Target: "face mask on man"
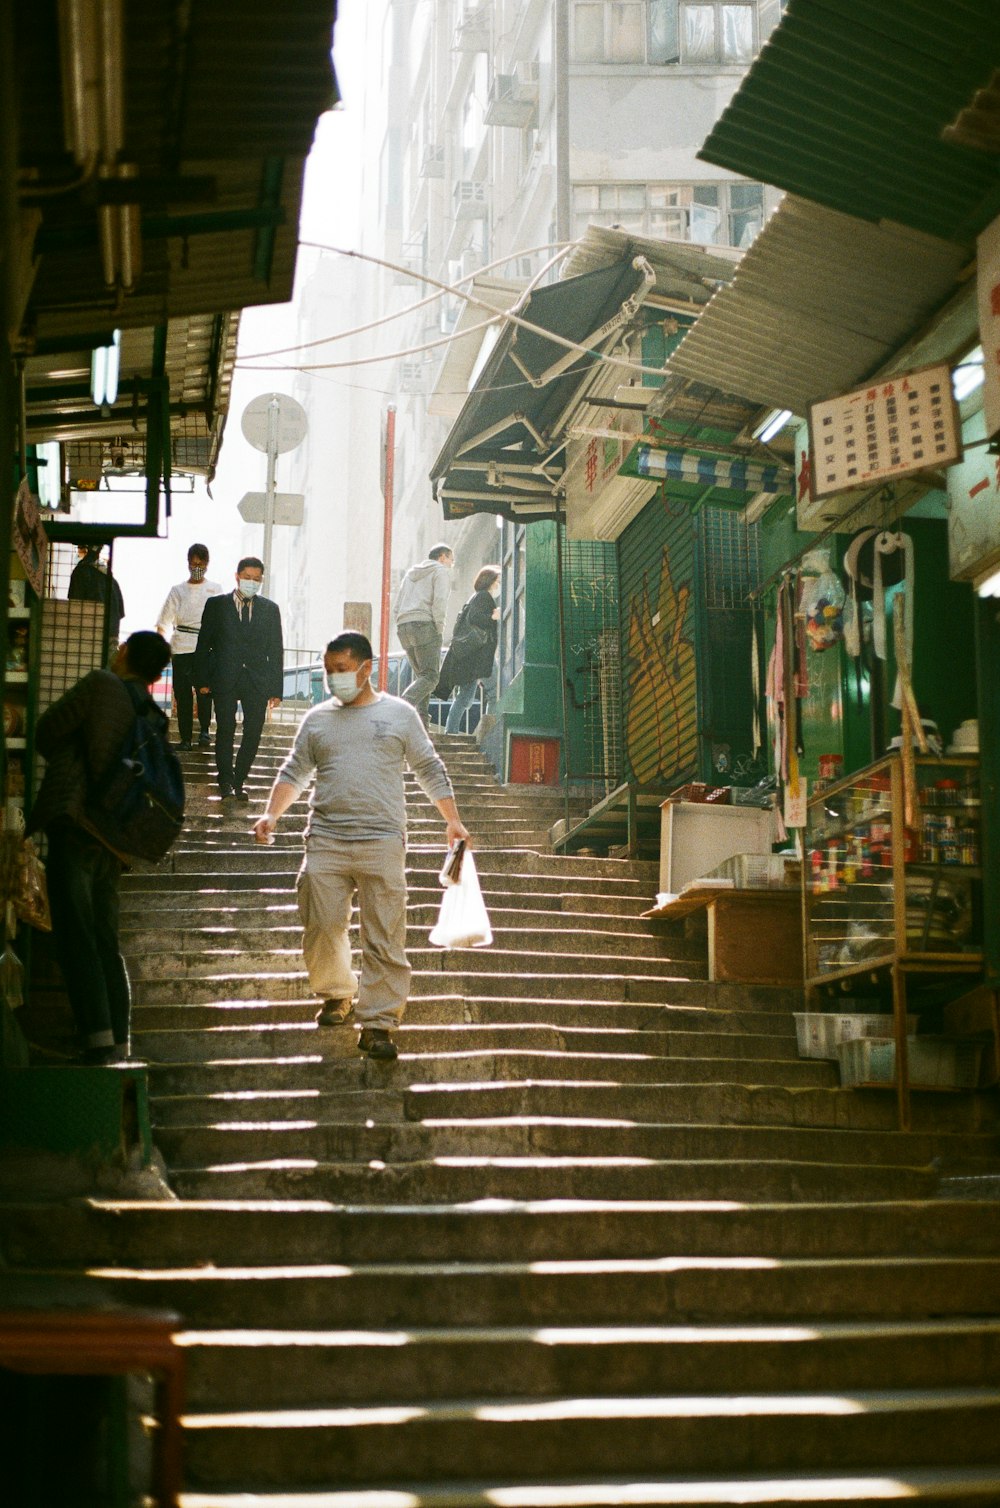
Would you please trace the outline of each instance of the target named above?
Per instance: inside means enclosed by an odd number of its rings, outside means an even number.
[[[363,689],[363,683],[360,687],[357,682],[357,671],[331,672],[327,678],[331,693],[343,703],[352,703]]]
[[[238,590],[243,597],[248,599],[257,595],[261,590],[262,586],[262,582],[253,578],[238,577]]]
[[[206,572],[206,566],[190,565],[190,578],[192,582],[199,583],[204,579]]]

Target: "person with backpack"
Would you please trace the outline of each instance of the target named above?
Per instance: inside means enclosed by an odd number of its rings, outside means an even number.
[[[152,857],[180,831],[184,793],[178,762],[167,744],[167,718],[152,700],[149,689],[170,661],[170,648],[159,634],[142,630],[131,635],[114,654],[109,668],[93,670],[42,713],[36,727],[36,746],[47,761],[46,771],[28,822],[28,832],[43,830],[48,838],[47,875],[55,944],[82,1050],[80,1061],[93,1065],[120,1061],[128,1056],[131,994],[118,940],[119,886],[121,872],[132,857]]]
[[[460,610],[435,694],[445,701],[455,692],[455,698],[448,715],[445,731],[449,734],[459,734],[463,716],[471,705],[480,681],[484,688],[484,713],[495,693],[495,660],[498,638],[498,618],[497,597],[500,581],[499,567],[485,564],[478,572],[473,583],[473,593]]]

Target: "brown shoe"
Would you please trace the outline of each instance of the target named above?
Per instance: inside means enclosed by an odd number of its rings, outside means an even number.
[[[337,1026],[346,1023],[353,1011],[353,1002],[349,999],[344,1000],[326,1000],[316,1014],[315,1020],[318,1026],[325,1027]]]
[[[373,1059],[392,1060],[398,1058],[398,1048],[387,1030],[375,1028],[363,1028],[360,1034],[358,1045],[359,1051]]]

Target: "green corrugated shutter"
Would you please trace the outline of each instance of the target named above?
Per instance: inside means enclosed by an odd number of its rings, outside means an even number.
[[[627,778],[641,785],[677,783],[697,772],[698,749],[695,626],[696,561],[694,524],[688,505],[666,500],[661,490],[618,539],[619,556],[623,674],[624,733]]]

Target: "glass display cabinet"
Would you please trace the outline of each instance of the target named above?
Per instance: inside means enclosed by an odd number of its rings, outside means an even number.
[[[909,1124],[906,1034],[907,984],[914,974],[978,974],[982,967],[982,882],[979,775],[976,756],[915,757],[912,820],[908,825],[902,756],[894,753],[812,795],[803,837],[803,926],[808,1010],[815,1010],[845,982],[865,975],[891,979],[901,1126]]]

